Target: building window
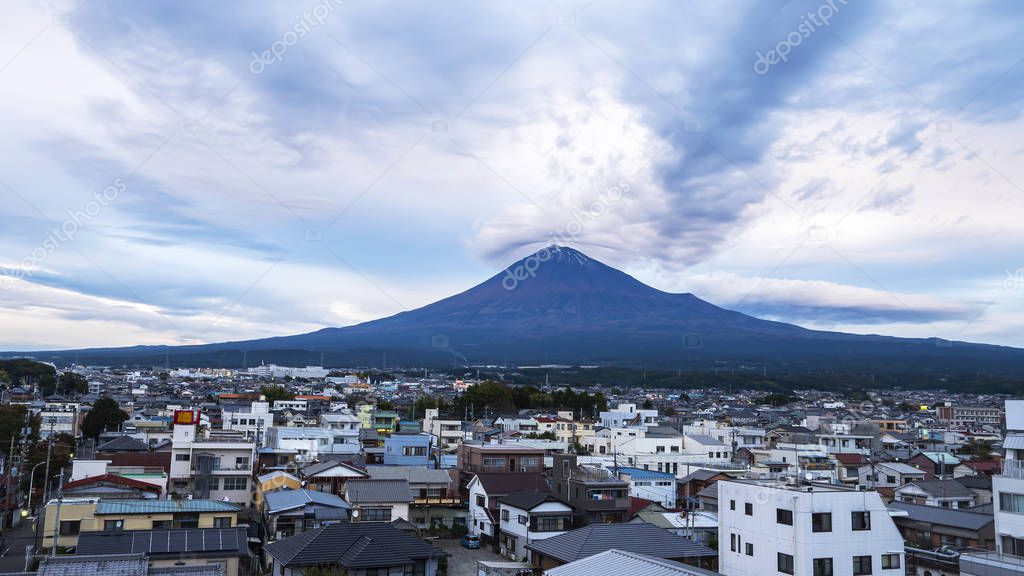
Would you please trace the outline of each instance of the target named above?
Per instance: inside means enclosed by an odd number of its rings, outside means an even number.
[[[734,534],[730,534],[730,549],[732,552],[736,552],[737,548],[737,535],[733,533]]]
[[[748,542],[745,545],[745,549],[746,555],[751,556],[753,556],[754,552],[754,548],[752,543]]]
[[[522,525],[527,525],[528,523],[528,517],[525,515],[518,515],[518,523]]]
[[[250,458],[247,456],[236,457],[236,469],[241,470],[250,469]]]
[[[75,520],[71,521],[61,521],[60,524],[59,533],[61,536],[66,535],[75,535],[79,534],[80,530],[80,520]]]
[[[118,519],[116,520],[105,520],[103,529],[107,531],[119,531],[123,530],[123,519]]]
[[[746,503],[745,504],[745,515],[752,516],[753,514],[753,507],[752,503],[748,502]]]
[[[781,552],[777,554],[777,570],[782,573],[791,575],[794,574],[794,559],[792,555],[786,554]]]
[[[224,517],[214,517],[213,527],[218,528],[232,528],[232,519],[229,515]]]
[[[476,506],[481,507],[485,507],[485,498],[483,495],[477,494],[476,496],[475,503],[476,501]]]
[[[793,525],[793,514],[792,510],[777,508],[777,523],[782,524],[789,525]]]
[[[510,514],[508,509],[502,509],[501,512],[501,519],[503,522],[507,522],[509,520]]]
[[[174,521],[177,528],[199,528],[199,514],[181,514],[175,516]]]
[[[1020,539],[1009,536],[1001,536],[1002,552],[1018,556],[1024,556],[1024,539]]]
[[[1004,492],[999,492],[999,505],[1001,511],[1017,513],[1024,513],[1024,494],[1019,494]]]
[[[186,453],[182,453],[184,454],[176,454],[175,456],[175,460],[181,462],[190,460],[190,454]]]
[[[853,556],[853,576],[867,576],[872,574],[872,557],[868,555],[869,556]]]
[[[172,529],[172,521],[168,520],[152,520],[152,530],[168,530]]]
[[[730,500],[730,510],[735,510],[736,508],[736,504],[735,500]]]
[[[361,517],[363,521],[372,522],[390,522],[392,519],[392,509],[389,507],[371,507],[369,508],[363,508]]]
[[[893,553],[889,554],[883,554],[881,558],[881,565],[883,570],[888,569],[898,569],[901,567],[900,556],[898,553]]]
[[[855,511],[851,513],[851,520],[852,530],[859,531],[870,530],[871,526],[870,519],[870,512],[866,511]]]
[[[537,467],[541,464],[539,458],[535,457],[525,457],[520,459],[520,466],[529,468],[533,467]]]
[[[504,467],[506,463],[505,458],[491,457],[484,457],[483,460],[483,467]]]
[[[426,456],[426,447],[420,446],[404,446],[402,452],[404,456]],[[487,465],[485,460],[485,466]]]
[[[227,491],[230,490],[244,490],[248,489],[248,477],[224,477],[223,490]]]
[[[812,532],[832,532],[832,522],[831,513],[812,513]]]
[[[813,561],[813,576],[833,576],[833,565],[832,558],[815,558]]]

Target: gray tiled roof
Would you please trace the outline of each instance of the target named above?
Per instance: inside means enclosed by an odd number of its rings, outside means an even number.
[[[651,556],[633,553],[616,549],[612,549],[593,556],[554,568],[544,572],[548,576],[592,576],[600,574],[617,574],[633,576],[719,576],[715,572]]]
[[[432,484],[451,483],[451,477],[447,471],[419,466],[375,466],[367,466],[366,471],[371,478],[379,480],[400,479],[405,479],[411,484]]]
[[[265,551],[285,566],[292,567],[339,563],[346,568],[368,568],[407,565],[418,559],[435,558],[446,555],[446,553],[415,537],[409,535],[385,523],[362,522],[332,524],[266,545]]]
[[[894,501],[888,504],[889,508],[908,512],[910,520],[932,524],[957,527],[976,531],[995,521],[992,514],[982,513],[956,509]]]
[[[119,555],[44,557],[36,573],[40,576],[147,576],[148,562],[144,554],[121,554]]]
[[[564,562],[570,562],[595,555],[613,548],[656,557],[669,559],[717,556],[717,552],[705,546],[653,525],[644,523],[620,523],[616,524],[593,524],[555,536],[528,544],[528,549]]]
[[[347,500],[352,504],[361,503],[378,503],[411,502],[414,497],[407,480],[402,479],[386,480],[364,479],[354,479],[348,481],[345,486]]]
[[[907,486],[913,485],[932,496],[943,498],[946,497],[957,497],[968,498],[973,496],[973,492],[957,481],[952,479],[946,480],[916,480],[908,483]]]
[[[266,511],[270,514],[276,514],[286,511],[304,507],[311,504],[321,507],[327,507],[345,509],[351,509],[350,505],[340,497],[331,493],[315,491],[306,489],[284,489],[269,492],[265,494]]]

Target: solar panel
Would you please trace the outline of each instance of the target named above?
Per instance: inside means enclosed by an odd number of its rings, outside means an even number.
[[[188,550],[187,543],[187,534],[192,531],[188,530],[173,530],[167,532],[169,541],[168,546],[168,552],[175,552]]]

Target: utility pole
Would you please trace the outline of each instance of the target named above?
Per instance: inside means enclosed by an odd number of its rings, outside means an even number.
[[[60,514],[63,495],[62,493],[63,489],[64,469],[62,466],[59,478],[59,484],[57,496],[57,502],[55,518],[54,535],[54,540],[51,552],[51,557],[55,557],[58,545],[60,522]]]

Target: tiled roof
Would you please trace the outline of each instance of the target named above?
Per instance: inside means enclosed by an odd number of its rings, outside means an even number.
[[[104,482],[126,486],[142,490],[154,492],[158,494],[161,492],[161,488],[157,485],[114,474],[104,474],[104,475],[85,478],[70,482],[64,483],[64,489],[69,490]]]
[[[888,504],[889,508],[908,512],[910,520],[938,525],[956,527],[974,531],[977,531],[994,522],[993,514],[988,514],[935,506],[923,505],[894,501]]]
[[[553,495],[547,492],[529,491],[521,491],[501,497],[500,504],[508,505],[523,510],[529,511],[543,503],[548,502],[564,503]]]
[[[633,576],[718,576],[715,572],[655,557],[615,549],[611,549],[593,556],[553,568],[545,572],[546,576],[591,576],[601,574],[619,574]]]
[[[430,468],[423,466],[379,466],[376,465],[367,467],[366,471],[371,478],[379,480],[402,479],[406,480],[411,484],[420,484],[427,483],[440,484],[442,483],[447,484],[451,482],[451,477],[447,471]]]
[[[407,481],[403,479],[389,480],[359,479],[352,479],[345,484],[346,497],[350,503],[378,503],[411,502],[414,497]]]
[[[100,556],[74,556],[44,557],[36,573],[40,576],[147,576],[148,570],[148,561],[144,554],[116,554]]]
[[[176,513],[229,512],[236,512],[240,509],[237,504],[215,500],[196,499],[190,500],[122,499],[124,500],[101,500],[97,505],[95,515],[118,514],[147,514]]]
[[[404,565],[412,564],[415,560],[445,556],[444,552],[418,538],[410,536],[386,523],[363,523],[330,524],[268,545],[263,549],[285,567],[294,567],[338,563],[349,569]]]
[[[264,497],[267,513],[275,514],[305,506],[309,504],[334,508],[351,509],[350,505],[340,497],[333,494],[305,489],[294,490],[290,489],[267,492]]]
[[[644,523],[619,523],[617,524],[593,524],[542,540],[535,541],[527,545],[528,549],[564,562],[570,562],[595,555],[613,548],[663,558],[717,557],[717,552],[705,546],[653,525]]]
[[[145,452],[149,451],[149,446],[145,443],[135,438],[128,436],[121,436],[98,445],[95,450],[99,452],[124,452],[128,451],[133,452]]]
[[[480,473],[475,476],[482,485],[486,493],[491,496],[500,496],[514,492],[525,490],[545,491],[550,492],[550,487],[541,473]]]

